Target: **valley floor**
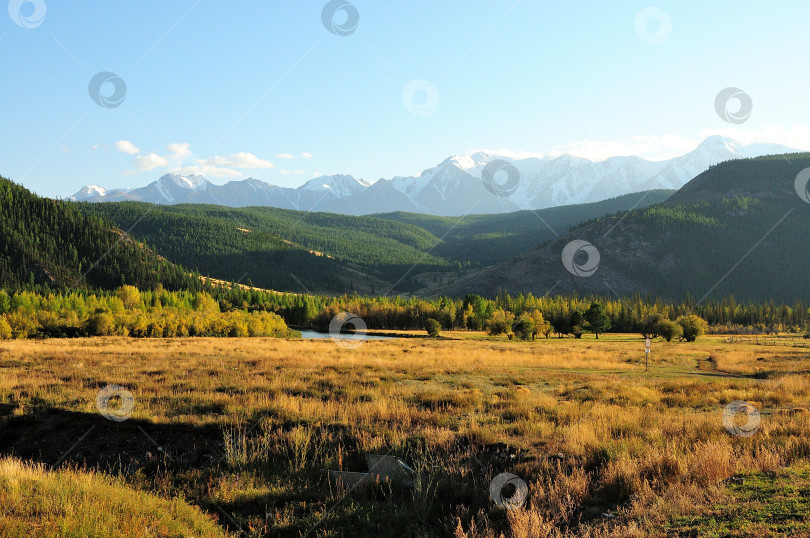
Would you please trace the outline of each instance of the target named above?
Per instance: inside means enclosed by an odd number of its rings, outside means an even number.
[[[635,334],[519,342],[458,331],[440,339],[412,338],[366,342],[346,348],[328,340],[208,338],[147,339],[105,338],[4,342],[0,347],[0,455],[13,457],[0,460],[0,535],[16,535],[41,520],[46,505],[49,524],[38,528],[44,536],[81,535],[104,524],[85,500],[91,492],[115,497],[121,518],[135,523],[93,535],[137,535],[142,524],[154,535],[219,534],[254,536],[580,536],[810,536],[810,386],[807,348],[756,345],[707,336],[695,343],[654,342],[649,372],[644,371],[644,341]],[[369,490],[347,492],[329,481],[327,470],[363,471],[368,453],[397,455],[415,470],[412,487],[383,484]],[[506,471],[526,482],[528,497],[519,509],[501,509],[489,498],[492,479]],[[743,413],[723,415],[729,403],[749,401]]]

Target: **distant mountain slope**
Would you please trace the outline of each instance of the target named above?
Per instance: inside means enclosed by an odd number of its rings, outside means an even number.
[[[559,235],[567,233],[571,227],[595,218],[614,214],[633,208],[642,208],[662,202],[676,192],[672,190],[654,190],[641,193],[628,194],[599,202],[496,215],[469,215],[465,217],[445,217],[408,213],[383,213],[376,216],[418,226],[443,239],[431,252],[451,260],[471,261],[473,266],[485,266],[495,264],[522,253]]]
[[[0,287],[15,289],[27,284],[47,285],[54,288],[79,287],[114,288],[124,283],[146,288],[162,283],[168,289],[200,287],[200,281],[182,268],[160,257],[116,228],[107,220],[95,215],[83,215],[73,204],[39,197],[19,185],[0,177]]]
[[[84,212],[108,218],[169,258],[208,275],[225,280],[247,282],[260,287],[300,292],[343,293],[354,291],[369,293],[385,293],[405,272],[446,271],[452,269],[448,260],[430,254],[429,250],[439,242],[438,238],[418,227],[378,218],[302,212],[272,208],[229,208],[205,205],[160,206],[138,202],[80,204]],[[409,283],[404,280],[396,290],[409,290]]]
[[[189,203],[219,205],[231,207],[266,206],[293,209],[311,210],[315,208],[322,210],[337,200],[351,195],[368,187],[366,182],[342,175],[326,176],[311,180],[297,189],[282,188],[253,178],[229,182],[224,185],[216,185],[199,175],[182,176],[175,174],[166,174],[143,188],[109,190],[93,185],[85,187],[71,197],[70,200],[95,202],[110,201],[141,201],[159,204],[180,204]]]
[[[299,210],[361,215],[384,212],[407,212],[447,216],[504,213],[594,202],[621,195],[657,189],[677,189],[710,166],[731,159],[769,154],[781,154],[797,151],[777,144],[744,144],[728,138],[714,136],[708,138],[694,150],[679,157],[662,161],[650,161],[634,156],[614,157],[598,162],[573,156],[515,158],[504,152],[479,152],[451,157],[416,176],[381,179],[371,184],[347,175],[321,176],[295,189],[275,186],[252,178],[216,186],[200,176],[182,176],[167,174],[143,188],[110,190],[88,185],[72,196],[70,200],[95,202],[131,200],[165,204],[201,203],[234,207],[265,206]],[[487,189],[481,179],[483,170],[496,159],[514,166],[518,178],[513,191],[497,195]]]
[[[189,204],[161,206],[136,202],[89,204],[77,204],[83,211],[104,216],[174,261],[213,277],[281,290],[338,293],[356,291],[365,293],[416,292],[425,284],[418,275],[425,273],[459,274],[471,268],[478,268],[516,256],[554,236],[543,220],[563,233],[571,226],[592,218],[664,200],[672,191],[654,191],[629,195],[598,203],[528,212],[463,217],[439,217],[411,214],[353,216],[258,207],[242,208]]]
[[[537,294],[570,292],[612,294],[650,293],[669,299],[716,297],[732,294],[741,299],[782,301],[790,303],[797,299],[810,300],[810,250],[806,245],[810,224],[810,205],[797,195],[794,185],[798,172],[810,166],[810,153],[730,161],[717,165],[694,179],[662,204],[632,211],[623,216],[603,218],[586,224],[517,259],[486,269],[434,292],[454,294],[473,292],[488,294],[503,290],[513,293],[530,292]],[[564,247],[574,240],[585,240],[597,248],[599,255],[599,267],[592,276],[575,276],[562,265]],[[587,252],[581,250],[573,261],[581,268],[580,273],[587,273]]]

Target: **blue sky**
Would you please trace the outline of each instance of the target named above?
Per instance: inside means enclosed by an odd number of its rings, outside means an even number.
[[[251,176],[283,186],[296,186],[318,174],[347,173],[367,180],[419,173],[451,155],[475,149],[504,149],[547,155],[568,151],[596,159],[623,153],[661,159],[687,151],[710,133],[729,134],[746,141],[773,141],[810,150],[810,109],[807,105],[810,2],[679,1],[543,2],[529,0],[385,1],[352,0],[360,21],[348,36],[332,34],[322,22],[323,0],[221,2],[215,0],[38,2],[10,1],[8,16],[0,16],[0,73],[5,127],[0,134],[3,160],[0,173],[45,196],[68,196],[87,183],[108,187],[141,186],[169,171],[202,172],[214,183]],[[715,96],[726,87],[740,87],[754,102],[750,118],[739,124],[726,123],[715,110]],[[123,102],[113,109],[100,106],[89,96],[88,83],[101,71],[115,74],[127,85]],[[333,20],[339,26],[345,23],[345,12],[338,11]],[[100,91],[109,96],[113,87],[109,82]]]

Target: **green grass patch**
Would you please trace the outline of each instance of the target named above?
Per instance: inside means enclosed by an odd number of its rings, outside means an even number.
[[[810,536],[810,466],[785,469],[777,473],[755,474],[741,476],[742,483],[730,483],[728,487],[728,501],[707,508],[706,512],[698,516],[684,516],[673,519],[668,526],[668,535],[712,537],[767,536]]]

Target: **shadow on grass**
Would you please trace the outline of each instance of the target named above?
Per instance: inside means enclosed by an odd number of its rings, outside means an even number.
[[[182,469],[211,466],[221,459],[222,429],[218,426],[196,426],[188,424],[157,424],[147,421],[130,419],[122,422],[114,422],[96,413],[83,413],[53,409],[36,409],[17,416],[14,405],[2,404],[0,408],[0,454],[9,455],[54,466],[72,464],[107,472],[127,472],[170,462],[172,467]]]

